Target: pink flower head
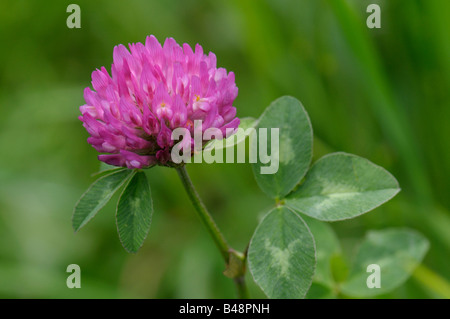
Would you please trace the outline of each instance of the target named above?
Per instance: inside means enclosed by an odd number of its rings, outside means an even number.
[[[155,165],[171,165],[170,151],[175,142],[171,139],[172,130],[183,127],[190,130],[193,145],[194,120],[202,120],[202,132],[209,128],[219,128],[224,134],[227,128],[236,129],[240,123],[232,104],[238,93],[233,72],[228,72],[223,68],[216,68],[216,56],[211,52],[205,55],[201,46],[197,44],[194,52],[188,44],[178,45],[173,38],[166,38],[163,47],[153,35],[147,37],[145,44],[137,43],[129,45],[129,52],[124,45],[115,46],[113,54],[113,62],[110,75],[104,67],[92,73],[92,91],[88,86],[84,91],[85,104],[79,108],[82,114],[79,118],[90,135],[88,141],[97,151],[105,154],[99,155],[99,160],[112,165],[132,168],[143,168]]]

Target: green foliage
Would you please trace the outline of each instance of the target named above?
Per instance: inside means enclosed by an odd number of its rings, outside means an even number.
[[[429,246],[428,240],[422,235],[412,230],[404,228],[393,228],[368,232],[365,239],[360,245],[355,257],[349,262],[341,251],[339,242],[331,227],[327,224],[308,217],[307,222],[313,234],[316,244],[317,265],[311,288],[305,298],[335,298],[339,295],[364,298],[387,294],[402,285],[411,275],[415,269],[421,262],[428,250]],[[372,282],[371,275],[379,275],[380,281],[380,287],[369,288],[367,282]],[[378,274],[368,266],[380,266]]]
[[[382,167],[378,166],[363,158],[354,155],[342,153],[333,153],[318,160],[310,170],[300,187],[286,198],[286,205],[301,213],[320,220],[329,221],[334,221],[352,218],[367,212],[379,206],[396,195],[400,189],[398,183],[394,177]]]
[[[227,138],[220,140],[215,139],[208,143],[205,147],[203,151],[208,153],[214,149],[216,150],[221,149],[225,149],[229,147],[233,147],[243,142],[248,138],[251,133],[251,128],[255,128],[256,124],[257,124],[257,120],[251,117],[244,118],[240,118],[239,128],[243,130],[241,130]]]
[[[256,282],[269,298],[304,298],[312,281],[317,258],[318,263],[313,288],[307,298],[332,298],[341,290],[340,282],[347,278],[347,268],[340,251],[340,246],[331,228],[310,219],[315,237],[305,235],[310,231],[301,218],[297,219],[292,216],[293,212],[302,213],[319,220],[334,221],[353,218],[376,208],[396,195],[400,190],[397,180],[383,168],[374,164],[366,159],[346,153],[333,153],[319,159],[309,170],[304,179],[300,181],[308,169],[313,145],[304,142],[311,139],[312,131],[308,117],[300,102],[290,97],[283,97],[272,103],[259,119],[257,127],[271,128],[280,126],[280,145],[292,139],[299,143],[288,142],[280,151],[280,162],[290,153],[298,155],[298,160],[272,175],[264,175],[259,172],[260,162],[252,166],[258,184],[270,197],[276,197],[278,206],[265,217],[256,230],[251,242],[248,256],[249,266]],[[354,267],[347,282],[342,285],[343,293],[349,292],[355,295],[376,295],[390,291],[406,280],[412,270],[423,257],[429,246],[423,236],[393,230],[392,232],[371,233],[368,237],[368,243],[363,244]],[[365,268],[372,263],[380,263],[383,267],[383,280],[390,281],[381,289],[369,289],[366,283],[367,273]],[[390,240],[396,243],[387,247]],[[318,246],[316,254],[314,239]],[[408,251],[412,247],[416,247],[414,251]],[[302,156],[302,147],[306,147]]]
[[[73,213],[72,222],[73,229],[77,231],[96,215],[99,210],[107,203],[118,189],[134,174],[131,170],[121,169],[101,177],[91,185],[88,189],[82,196],[76,205]]]
[[[288,208],[284,207],[277,207],[270,211],[257,228],[251,241],[248,253],[248,258],[249,268],[256,282],[270,298],[303,298],[306,294],[311,284],[315,266],[315,249],[314,240],[308,227],[302,219]]]
[[[117,206],[116,219],[117,227],[120,239],[123,246],[128,252],[136,253],[142,245],[147,235],[150,228],[153,211],[153,205],[151,195],[150,187],[148,183],[147,178],[144,172],[137,172],[124,188]]]
[[[260,174],[261,166],[265,166],[264,159],[261,159],[261,151],[258,147],[259,157],[260,161],[257,161],[252,167],[257,182],[260,188],[269,196],[273,198],[281,198],[288,194],[292,189],[302,178],[305,174],[309,166],[312,155],[312,128],[308,115],[300,102],[292,97],[286,96],[278,99],[271,103],[261,116],[256,127],[258,134],[258,140],[261,140],[262,129],[267,129],[267,154],[274,156],[278,156],[279,164],[278,171],[274,174]],[[271,129],[278,129],[279,140],[272,141]],[[278,153],[271,147],[274,146],[278,149]]]
[[[317,263],[313,280],[314,283],[323,285],[330,289],[334,289],[334,280],[332,272],[332,261],[336,256],[340,256],[342,253],[339,241],[331,226],[330,225],[305,216],[305,220],[314,238],[316,247],[316,253]]]
[[[360,247],[358,251],[349,276],[347,280],[341,285],[342,292],[348,295],[356,297],[367,297],[386,293],[398,287],[406,281],[413,271],[421,262],[428,250],[429,246],[428,240],[422,235],[414,231],[407,229],[384,229],[386,230],[373,231],[369,232]],[[380,265],[380,271],[381,283],[380,288],[367,288],[366,280],[370,272],[367,271],[367,267],[372,264]]]
[[[125,184],[118,203],[116,213],[116,221],[119,237],[124,248],[129,252],[136,253],[142,245],[146,237],[150,227],[153,210],[153,206],[150,188],[145,173],[132,170],[118,168],[114,168],[102,165],[99,172],[109,172],[94,182],[82,196],[75,207],[72,219],[72,224],[75,231],[77,231],[93,218],[100,209],[105,206],[114,194],[119,189]]]
[[[100,162],[100,167],[97,173],[97,174],[101,174],[101,173],[114,170],[121,169],[116,166],[110,165],[104,162]]]
[[[2,150],[0,161],[0,296],[4,298],[175,298],[235,298],[234,286],[226,276],[217,276],[224,267],[207,235],[193,217],[193,213],[174,171],[159,167],[152,169],[150,182],[156,211],[163,212],[153,216],[149,247],[131,258],[121,247],[114,224],[115,199],[111,200],[88,228],[73,235],[69,221],[73,205],[91,182],[89,174],[98,168],[97,152],[86,143],[87,133],[77,118],[85,87],[90,85],[90,73],[102,64],[109,70],[114,45],[142,40],[151,32],[161,39],[171,36],[180,42],[199,43],[217,55],[217,64],[235,72],[239,93],[235,104],[239,117],[256,116],[274,99],[285,94],[300,97],[314,125],[314,160],[328,153],[342,150],[365,157],[386,168],[398,178],[403,191],[393,200],[358,218],[328,224],[339,236],[344,256],[334,255],[351,266],[345,257],[365,231],[402,225],[418,230],[430,240],[430,249],[424,262],[403,286],[382,296],[388,298],[448,298],[438,286],[448,286],[450,243],[450,162],[450,94],[450,48],[448,39],[450,2],[445,0],[351,1],[320,0],[216,1],[185,1],[182,6],[169,1],[81,1],[82,30],[65,28],[65,3],[43,6],[39,1],[1,1],[0,20],[2,74],[0,81],[0,143]],[[213,212],[218,224],[236,248],[245,248],[260,214],[272,201],[258,189],[248,164],[232,165],[190,165],[190,174],[206,204]],[[82,267],[83,288],[76,290],[65,288],[65,266],[75,262]],[[372,30],[365,26],[366,8],[369,3],[379,3],[382,9],[382,30]],[[311,220],[304,217],[316,240],[317,261],[316,274],[320,268],[320,245]],[[263,297],[261,290],[252,283],[251,296]],[[334,271],[340,280],[341,273],[333,260]]]

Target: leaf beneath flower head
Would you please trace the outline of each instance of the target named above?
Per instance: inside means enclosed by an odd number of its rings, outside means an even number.
[[[260,188],[269,196],[273,198],[281,198],[288,194],[300,181],[306,173],[310,165],[312,154],[312,127],[308,115],[299,100],[289,96],[284,96],[272,102],[259,119],[257,126],[258,146],[258,162],[251,165],[257,182]],[[267,129],[267,155],[272,157],[272,161],[266,164],[262,161],[260,147],[261,129]],[[277,170],[268,174],[262,174],[261,168],[270,166],[270,163],[278,164]],[[272,146],[271,129],[278,129],[279,141],[273,140],[275,150],[272,150]],[[279,152],[276,152],[277,145]]]
[[[105,172],[110,171],[116,170],[123,169],[123,167],[119,167],[107,164],[107,163],[100,161],[100,164],[98,172],[97,172],[93,175],[97,175]]]
[[[270,211],[257,227],[250,244],[248,254],[248,260],[249,268],[255,281],[262,289],[269,298],[283,299],[290,298],[303,298],[306,294],[311,284],[314,272],[316,262],[315,253],[315,246],[313,237],[307,226],[299,216],[286,207],[278,207]]]
[[[129,252],[136,253],[142,245],[147,235],[150,228],[153,211],[153,207],[150,188],[147,178],[144,172],[142,171],[135,174],[133,178],[129,182],[122,193],[117,207],[116,218],[116,222],[120,240],[124,248]]]
[[[116,170],[109,174],[103,176],[94,182],[82,196],[75,206],[72,219],[72,225],[74,230],[77,231],[83,227],[87,222],[93,218],[102,207],[104,207],[114,194],[134,172],[132,170],[124,169]]]
[[[333,153],[323,157],[314,164],[306,176],[304,183],[296,190],[286,198],[286,205],[299,212],[320,220],[329,221],[334,221],[352,218],[367,212],[379,206],[396,195],[400,190],[397,180],[387,171],[383,168],[374,164],[368,160],[351,154],[341,153]]]
[[[249,117],[245,118],[241,118],[240,121],[239,129],[236,133],[229,137],[221,140],[214,139],[205,146],[204,152],[209,152],[214,149],[218,150],[219,149],[223,149],[237,145],[244,141],[252,132],[247,130],[255,127],[257,123],[256,119]]]

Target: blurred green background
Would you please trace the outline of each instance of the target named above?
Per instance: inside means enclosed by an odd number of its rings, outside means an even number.
[[[341,241],[347,260],[351,260],[354,249],[368,230],[405,225],[418,230],[430,240],[431,247],[422,267],[402,286],[383,298],[443,298],[436,287],[446,287],[450,279],[450,89],[450,2],[446,0],[315,0],[149,1],[141,0],[119,1],[75,1],[81,8],[81,29],[68,29],[66,25],[68,1],[3,0],[0,4],[0,147],[0,298],[107,298],[126,297],[149,298],[231,298],[235,297],[233,283],[221,274],[224,267],[220,256],[197,217],[174,170],[159,167],[147,171],[153,194],[155,211],[149,236],[139,254],[129,255],[121,247],[114,222],[115,198],[88,225],[75,235],[71,227],[72,209],[79,197],[94,179],[91,175],[98,170],[97,152],[86,142],[88,135],[77,118],[83,101],[83,88],[90,85],[90,74],[96,68],[112,65],[112,48],[119,43],[142,42],[152,33],[161,41],[172,36],[177,42],[200,43],[206,52],[215,51],[219,65],[235,72],[239,95],[235,102],[240,117],[258,117],[270,102],[281,95],[292,95],[302,101],[311,118],[315,135],[314,160],[329,152],[342,151],[358,154],[386,168],[398,178],[403,191],[390,202],[356,219],[331,224]],[[245,248],[259,220],[273,203],[256,186],[249,164],[192,164],[188,169],[195,184],[232,246],[241,251]],[[368,29],[365,24],[367,6],[370,2],[381,5],[382,29]],[[82,289],[68,289],[66,267],[74,263],[80,265]],[[248,277],[254,297],[264,296]]]

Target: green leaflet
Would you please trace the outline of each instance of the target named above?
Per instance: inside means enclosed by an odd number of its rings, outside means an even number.
[[[288,194],[300,181],[306,173],[310,164],[312,155],[312,128],[308,115],[300,102],[294,98],[289,96],[285,96],[273,101],[261,116],[256,127],[258,139],[258,162],[251,165],[257,182],[260,188],[269,196],[273,198],[281,198]],[[278,163],[278,170],[273,174],[261,174],[261,168],[270,166],[270,163],[262,163],[270,158],[261,158],[261,144],[259,140],[263,137],[261,129],[267,129],[267,155],[272,157],[272,162]],[[272,140],[271,135],[271,129],[278,129],[279,140]]]
[[[329,221],[334,221],[352,218],[367,212],[379,206],[396,195],[400,190],[397,180],[387,171],[383,168],[374,164],[368,160],[354,155],[343,153],[333,153],[323,157],[314,164],[306,176],[304,183],[296,190],[286,198],[286,205],[299,212],[320,220]]]
[[[75,206],[72,218],[72,225],[74,230],[77,231],[83,227],[87,222],[93,218],[96,214],[111,198],[114,194],[125,182],[128,179],[134,174],[134,171],[126,169],[120,169],[114,171],[111,173],[103,176],[94,182],[82,196]]]
[[[229,147],[232,147],[239,144],[245,140],[251,133],[250,128],[255,128],[257,121],[256,119],[249,117],[241,118],[240,121],[239,129],[237,133],[227,138],[220,140],[215,139],[208,143],[205,147],[203,151],[206,152],[210,152],[214,149],[218,150],[219,149],[225,149]]]
[[[120,197],[116,213],[116,222],[120,240],[124,248],[129,252],[136,253],[142,245],[147,235],[150,228],[153,211],[153,207],[150,188],[145,173],[141,171],[136,173],[126,186]]]
[[[341,254],[341,249],[339,241],[331,226],[327,223],[322,222],[309,217],[305,215],[304,219],[314,238],[315,242],[317,263],[313,280],[313,283],[320,284],[329,288],[334,288],[334,283],[331,266],[331,262],[333,257]]]
[[[375,231],[369,232],[357,253],[352,269],[348,278],[341,286],[342,292],[348,295],[358,297],[367,297],[386,293],[398,287],[406,281],[416,267],[422,260],[429,248],[429,241],[422,235],[412,230],[406,229],[387,229],[385,230]],[[368,272],[368,266],[373,264],[380,265],[380,288],[368,288],[367,281],[371,280],[367,278],[375,272],[372,270]]]
[[[93,174],[94,176],[100,174],[111,171],[124,169],[123,167],[119,167],[111,165],[108,164],[104,162],[100,162],[99,168],[98,172],[97,172]]]
[[[303,298],[306,294],[311,284],[314,273],[316,261],[314,240],[308,227],[300,217],[289,209],[285,207],[277,207],[270,211],[257,227],[250,244],[248,254],[248,260],[249,268],[255,281],[262,289],[269,298]]]

